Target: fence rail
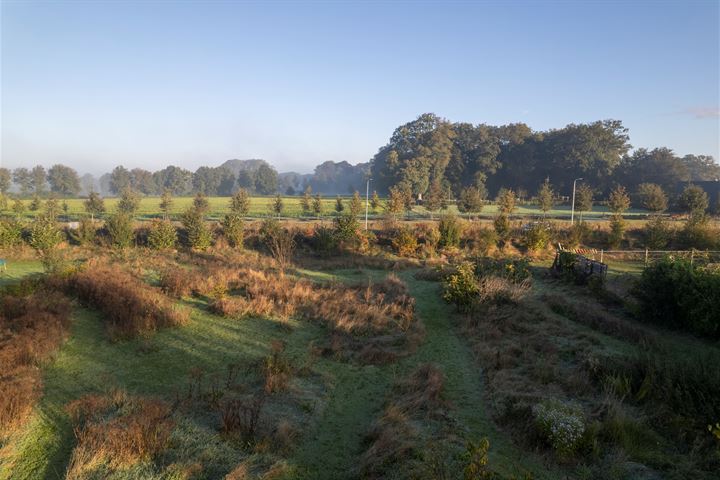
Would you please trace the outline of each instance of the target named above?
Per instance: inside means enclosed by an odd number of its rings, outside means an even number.
[[[591,259],[603,262],[610,260],[618,262],[641,262],[646,266],[651,264],[651,263],[667,256],[677,257],[687,259],[692,263],[698,262],[703,264],[712,263],[720,263],[720,250],[698,250],[694,249],[688,250],[611,250],[597,249],[580,248],[576,249],[569,249],[574,253],[578,253]]]

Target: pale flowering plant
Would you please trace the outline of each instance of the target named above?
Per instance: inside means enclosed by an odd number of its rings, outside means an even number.
[[[532,408],[537,427],[559,456],[564,457],[572,456],[578,448],[585,432],[585,422],[582,410],[578,405],[554,400],[545,400]]]

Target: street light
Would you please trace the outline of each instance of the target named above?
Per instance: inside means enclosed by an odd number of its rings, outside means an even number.
[[[576,186],[576,182],[579,180],[583,180],[582,176],[581,178],[574,179],[573,186],[572,206],[571,209],[571,225],[575,224],[574,223],[574,214],[575,202]]]
[[[367,232],[368,228],[368,219],[369,199],[369,184],[371,179],[372,178],[368,177],[366,183],[366,201],[365,222],[365,229]]]

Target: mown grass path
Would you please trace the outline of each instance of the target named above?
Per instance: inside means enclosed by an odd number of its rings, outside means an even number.
[[[329,403],[313,430],[307,433],[294,460],[298,465],[298,478],[326,479],[349,478],[363,449],[363,439],[373,422],[379,415],[394,381],[405,376],[419,364],[429,362],[439,365],[446,376],[446,395],[458,427],[457,436],[475,440],[487,436],[491,443],[490,463],[493,467],[504,473],[532,472],[537,479],[547,478],[540,460],[514,447],[506,436],[495,428],[489,417],[484,405],[481,373],[467,344],[462,340],[453,324],[454,312],[441,299],[440,285],[436,282],[420,281],[413,278],[411,270],[400,274],[416,300],[417,313],[425,326],[427,336],[417,351],[395,364],[366,367],[338,364],[326,366],[336,373]],[[386,272],[367,271],[336,272],[335,280],[363,282],[382,279]]]

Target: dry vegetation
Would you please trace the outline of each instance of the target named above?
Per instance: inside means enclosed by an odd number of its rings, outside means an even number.
[[[187,311],[177,306],[157,289],[148,285],[123,269],[118,265],[101,260],[90,262],[82,269],[64,278],[65,288],[78,296],[81,301],[103,312],[109,334],[112,339],[130,338],[144,332],[151,332],[160,328],[183,325],[188,319]]]
[[[64,338],[70,322],[71,305],[67,299],[58,293],[41,290],[29,294],[23,287],[15,294],[3,293],[0,301],[0,369],[0,440],[4,440],[27,416],[41,393],[42,387],[40,365],[57,349]]]

